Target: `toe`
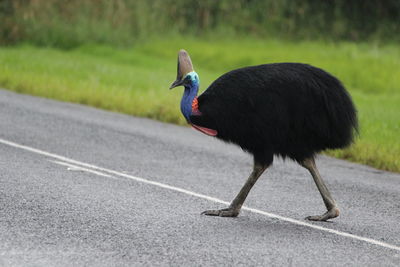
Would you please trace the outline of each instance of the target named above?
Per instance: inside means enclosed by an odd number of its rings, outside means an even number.
[[[231,209],[227,208],[229,209],[213,210],[207,210],[201,213],[203,215],[213,216],[228,217],[237,217],[239,213],[239,211]]]
[[[232,210],[222,210],[219,215],[219,216],[224,217],[237,217],[239,213],[239,212]]]
[[[202,215],[213,216],[219,216],[220,212],[220,210],[207,210],[201,213]]]
[[[309,216],[304,219],[306,219],[312,221],[328,221],[326,220],[331,219],[339,216],[339,209],[336,207],[335,207],[330,210],[322,215],[316,216]]]
[[[315,221],[324,221],[323,218],[323,216],[309,216],[305,218],[306,220]]]

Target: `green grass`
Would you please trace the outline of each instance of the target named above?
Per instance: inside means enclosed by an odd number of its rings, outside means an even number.
[[[196,69],[201,79],[201,89],[205,89],[211,82],[222,74],[232,69],[244,66],[272,62],[303,62],[312,64],[327,70],[339,78],[349,90],[358,108],[360,121],[360,135],[353,146],[345,150],[328,152],[328,154],[373,166],[382,169],[400,172],[400,47],[396,45],[376,46],[369,44],[306,42],[294,43],[272,40],[268,41],[256,40],[205,40],[170,38],[174,40],[154,40],[139,44],[129,49],[117,49],[105,46],[83,46],[73,50],[66,51],[48,48],[38,48],[30,46],[0,47],[0,86],[14,91],[89,105],[110,110],[184,125],[185,121],[179,111],[179,103],[182,92],[179,88],[171,91],[167,89],[176,76],[176,53],[181,48],[187,49],[190,53]]]

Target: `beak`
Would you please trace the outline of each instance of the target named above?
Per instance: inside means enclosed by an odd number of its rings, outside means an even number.
[[[175,81],[174,81],[170,87],[170,89],[171,89],[175,87],[180,86],[184,84],[184,78],[186,74],[193,71],[193,66],[189,55],[185,50],[181,49],[178,54],[177,76],[177,77]]]
[[[183,85],[183,80],[180,80],[178,79],[174,81],[169,88],[170,89],[172,89],[178,86]]]

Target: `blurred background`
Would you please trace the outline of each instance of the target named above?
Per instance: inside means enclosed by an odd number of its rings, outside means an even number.
[[[361,131],[356,143],[350,148],[343,151],[329,151],[328,154],[388,170],[400,172],[400,1],[394,0],[332,0],[328,1],[296,0],[172,0],[71,0],[67,1],[47,0],[0,0],[0,86],[9,90],[89,105],[114,111],[180,124],[186,124],[179,110],[180,89],[169,91],[168,87],[176,75],[176,54],[179,49],[184,48],[190,53],[195,67],[201,78],[201,90],[205,90],[211,82],[227,71],[243,66],[277,62],[299,62],[308,63],[324,69],[338,77],[349,90],[359,111]]]
[[[399,15],[400,2],[395,0],[356,0],[352,1],[340,0],[319,1],[311,0],[266,0],[262,1],[248,0],[231,1],[227,0],[90,0],[83,1],[73,0],[68,1],[46,0],[1,0],[1,17],[3,26],[1,30],[1,44],[13,44],[24,41],[39,45],[50,45],[62,48],[70,48],[87,43],[100,43],[121,46],[132,45],[140,39],[174,33],[195,36],[209,34],[215,34],[227,36],[248,35],[260,38],[310,39],[344,40],[357,41],[400,41]]]

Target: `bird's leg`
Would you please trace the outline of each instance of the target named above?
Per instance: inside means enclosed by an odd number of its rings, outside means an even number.
[[[325,205],[328,211],[321,215],[313,216],[309,216],[305,218],[313,221],[326,221],[329,219],[339,216],[339,210],[327,187],[326,186],[321,177],[316,166],[314,158],[309,158],[304,160],[301,164],[304,168],[308,169],[311,174],[318,189],[321,195]]]
[[[228,208],[219,210],[209,210],[202,212],[202,214],[211,216],[232,217],[237,217],[244,202],[246,198],[252,187],[253,187],[257,180],[269,165],[263,165],[255,162],[254,164],[253,171],[240,191]]]

